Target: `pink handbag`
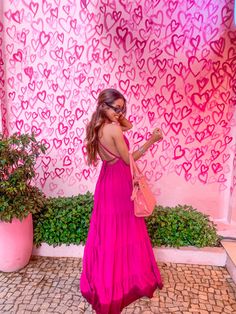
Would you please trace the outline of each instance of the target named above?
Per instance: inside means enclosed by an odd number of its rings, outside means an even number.
[[[156,204],[156,200],[147,182],[146,178],[139,169],[136,164],[131,153],[129,155],[131,173],[133,185],[133,189],[132,193],[131,198],[134,202],[134,212],[135,216],[139,217],[143,217],[150,216],[152,213]]]

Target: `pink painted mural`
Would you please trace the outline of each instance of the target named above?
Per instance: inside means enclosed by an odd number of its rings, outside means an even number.
[[[161,127],[165,139],[154,146],[138,163],[149,179],[161,205],[190,204],[213,217],[215,221],[236,224],[236,40],[236,27],[233,21],[233,0],[191,0],[154,0],[87,0],[82,1],[70,0],[10,0],[1,2],[0,43],[0,68],[1,128],[6,134],[17,131],[23,133],[34,132],[48,146],[47,155],[41,158],[37,166],[37,184],[49,195],[73,195],[93,190],[100,169],[90,168],[86,165],[83,141],[85,134],[85,127],[94,109],[99,92],[104,88],[113,87],[123,92],[128,102],[127,116],[135,127],[126,133],[135,150],[154,127]]]

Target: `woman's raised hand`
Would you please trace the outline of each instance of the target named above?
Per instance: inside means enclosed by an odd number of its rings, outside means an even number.
[[[161,130],[159,128],[155,128],[152,133],[151,138],[151,139],[155,142],[159,141],[163,139],[163,135]]]

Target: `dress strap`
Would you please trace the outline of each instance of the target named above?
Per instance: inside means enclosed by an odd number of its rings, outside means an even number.
[[[113,156],[117,158],[119,158],[121,157],[117,155],[110,151],[107,147],[102,144],[100,140],[99,139],[99,143],[103,148],[103,149]]]

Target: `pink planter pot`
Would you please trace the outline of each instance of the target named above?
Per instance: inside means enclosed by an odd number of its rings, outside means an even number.
[[[25,219],[21,221],[17,219],[13,219],[11,223],[4,222],[0,221],[0,271],[6,272],[10,272],[17,271],[27,265],[30,259],[32,253],[33,243],[33,225],[32,216],[30,213]]]

